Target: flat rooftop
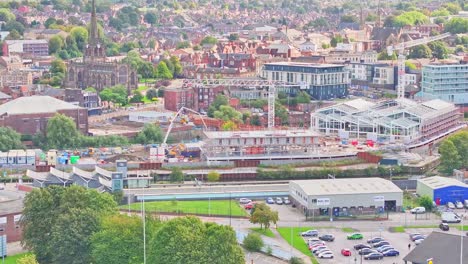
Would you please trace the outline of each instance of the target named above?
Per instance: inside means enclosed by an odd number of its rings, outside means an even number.
[[[433,189],[435,189],[452,186],[458,186],[468,188],[468,185],[464,183],[453,178],[444,177],[438,176],[432,176],[434,177],[429,177],[421,179],[418,179],[418,182],[422,183],[427,186]]]
[[[296,62],[276,62],[274,63],[266,63],[263,65],[272,65],[291,66],[301,67],[316,68],[320,68],[339,67],[344,67],[344,65],[334,64],[330,64],[314,63]]]
[[[323,195],[357,194],[384,193],[402,193],[403,191],[397,186],[390,181],[380,178],[374,177],[372,178],[362,178],[340,179],[331,179],[309,180],[303,180],[291,181],[290,185],[294,183],[300,186],[307,195],[312,195],[316,196]]]
[[[236,138],[265,138],[274,137],[272,138],[279,137],[316,137],[320,136],[320,134],[311,130],[262,130],[260,131],[204,131],[205,136],[210,139]]]

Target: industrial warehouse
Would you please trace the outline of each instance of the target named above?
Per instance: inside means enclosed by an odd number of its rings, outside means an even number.
[[[450,130],[458,128],[460,115],[458,108],[453,104],[437,99],[420,103],[408,99],[400,98],[401,99],[389,100],[376,103],[360,99],[345,102],[320,109],[313,113],[311,119],[311,125],[313,129],[327,135],[339,135],[342,139],[355,138],[360,138],[383,143],[390,142],[414,143],[420,141],[424,141],[445,133],[453,132]]]
[[[345,217],[360,215],[373,215],[390,211],[397,211],[401,209],[403,198],[403,191],[397,186],[390,181],[380,178],[353,178],[351,179],[336,179],[304,180],[290,181],[289,186],[289,193],[291,200],[306,216]]]
[[[421,196],[426,195],[430,197],[437,205],[444,205],[450,202],[454,203],[458,201],[464,202],[462,201],[468,200],[468,185],[456,179],[452,178],[443,177],[437,176],[418,179],[417,184],[417,194]]]

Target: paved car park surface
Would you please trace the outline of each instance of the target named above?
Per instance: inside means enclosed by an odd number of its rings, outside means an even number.
[[[407,246],[410,242],[409,237],[407,233],[391,233],[387,231],[377,232],[358,232],[364,235],[363,240],[347,240],[346,236],[350,233],[346,233],[338,229],[319,229],[319,234],[332,234],[336,237],[334,242],[325,242],[328,247],[334,254],[334,259],[318,259],[321,264],[348,264],[372,263],[387,264],[404,263],[402,259],[409,251]],[[395,257],[385,257],[381,260],[364,260],[364,255],[361,261],[361,257],[354,248],[354,245],[361,243],[367,244],[367,239],[374,237],[381,236],[387,241],[397,250],[400,252],[400,255]],[[344,248],[350,249],[353,255],[348,257],[341,255],[341,250]],[[413,248],[415,244],[411,243],[411,247]]]

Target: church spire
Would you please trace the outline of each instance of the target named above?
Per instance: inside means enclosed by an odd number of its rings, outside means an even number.
[[[92,0],[92,7],[91,22],[90,29],[89,42],[92,43],[97,43],[99,39],[97,24],[95,1],[96,0]]]

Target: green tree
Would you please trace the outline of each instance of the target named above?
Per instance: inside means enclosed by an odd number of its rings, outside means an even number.
[[[445,3],[444,6],[450,14],[455,15],[457,15],[461,10],[461,8],[459,4],[457,3]]]
[[[417,68],[415,64],[409,61],[406,61],[405,63],[405,67],[409,68],[411,70],[416,70]]]
[[[391,55],[393,56],[389,56],[386,50],[383,51],[378,54],[378,60],[397,60],[397,56],[395,52]]]
[[[39,264],[39,262],[37,262],[36,257],[34,254],[28,254],[20,258],[16,261],[16,264]]]
[[[440,167],[443,171],[447,173],[452,173],[453,169],[458,169],[460,168],[462,164],[461,157],[458,152],[457,149],[454,144],[451,140],[444,140],[440,145],[439,150],[440,156],[441,154],[440,161]]]
[[[395,18],[394,25],[394,26],[401,27],[408,25],[420,25],[425,23],[428,22],[428,17],[422,13],[418,11],[408,11],[410,12],[405,12]]]
[[[49,120],[47,124],[47,130],[46,137],[48,146],[52,148],[63,149],[77,146],[80,135],[77,129],[74,121],[69,117],[62,114],[57,114]]]
[[[75,26],[77,27],[73,27],[70,32],[70,36],[75,42],[79,51],[84,50],[85,46],[85,45],[87,42],[88,36],[88,32],[86,28],[81,26]]]
[[[303,261],[304,260],[298,257],[292,257],[291,259],[290,257],[289,264],[305,264],[305,262]]]
[[[131,97],[130,102],[131,103],[138,103],[142,102],[143,98],[143,96],[140,91],[135,91],[133,96]]]
[[[117,85],[112,87],[106,88],[101,91],[99,95],[102,100],[104,101],[108,101],[122,105],[126,105],[128,101],[128,96],[126,87],[122,85]]]
[[[159,126],[156,125],[151,123],[146,123],[142,130],[142,131],[139,132],[135,138],[135,142],[142,144],[148,144],[161,143],[163,140],[163,134]]]
[[[173,167],[169,176],[170,182],[180,182],[184,181],[185,176],[181,169],[178,167]]]
[[[213,45],[217,44],[218,41],[217,38],[216,38],[212,36],[206,36],[205,39],[204,37],[200,43],[202,45],[208,44]]]
[[[170,59],[170,61],[173,66],[173,77],[180,77],[182,74],[183,68],[179,58],[175,56],[171,56]]]
[[[168,221],[158,230],[150,243],[148,262],[154,264],[177,263],[182,263],[203,264],[207,263],[218,264],[241,264],[245,263],[243,251],[237,243],[234,230],[231,227],[218,225],[214,223],[204,223],[197,217],[185,217],[175,218]]]
[[[56,24],[57,20],[55,18],[51,17],[50,17],[44,22],[44,26],[47,28],[50,28],[51,25]]]
[[[150,62],[143,62],[143,61],[138,64],[137,69],[138,74],[139,74],[144,78],[150,78],[154,77],[154,68],[152,63]]]
[[[447,9],[443,8],[439,8],[441,9],[434,10],[431,14],[431,18],[432,17],[449,16],[450,14],[450,13]]]
[[[338,36],[335,36],[331,39],[330,44],[332,47],[336,47],[338,43],[343,43],[343,37],[340,35],[336,35]]]
[[[223,95],[218,95],[208,109],[208,113],[207,113],[209,117],[214,117],[214,112],[218,110],[219,110],[220,107],[224,105],[227,106],[229,105],[229,101],[227,97]]]
[[[4,31],[10,31],[10,32],[14,30],[18,32],[21,35],[23,35],[25,29],[24,25],[19,22],[14,20],[9,20],[11,21],[6,22],[2,28]]]
[[[157,24],[158,20],[158,17],[156,13],[152,12],[149,12],[145,14],[144,17],[145,22],[146,22],[152,25]]]
[[[249,251],[254,252],[259,252],[262,248],[264,245],[264,243],[261,237],[257,234],[253,233],[250,233],[244,238],[243,243],[244,247]]]
[[[358,22],[358,18],[356,16],[352,15],[343,15],[340,20],[343,23],[356,23]]]
[[[116,204],[110,195],[97,192],[96,190],[87,189],[74,185],[67,188],[56,186],[51,186],[46,188],[36,189],[26,195],[24,202],[24,208],[20,223],[23,229],[23,244],[29,250],[35,253],[39,263],[49,263],[53,264],[66,263],[90,263],[90,240],[92,233],[97,231],[100,219],[104,216],[116,213]]]
[[[288,111],[284,106],[277,101],[275,103],[275,117],[276,117],[280,118],[281,122],[281,125],[285,125],[287,124],[289,120],[289,116]]]
[[[411,58],[431,58],[432,56],[432,52],[430,48],[425,44],[421,45],[419,45],[412,48],[411,49],[408,57]]]
[[[61,50],[64,46],[64,41],[60,36],[56,35],[52,37],[51,38],[49,41],[49,54],[53,54]]]
[[[302,103],[306,104],[311,102],[311,98],[309,94],[307,92],[301,91],[297,94],[296,99],[297,97],[297,103]]]
[[[146,96],[148,100],[152,100],[153,98],[158,97],[158,92],[154,89],[148,89],[146,92]]]
[[[215,171],[212,171],[207,174],[207,180],[210,182],[215,182],[219,181],[220,177],[220,174],[219,173]]]
[[[445,43],[441,41],[434,41],[428,44],[429,47],[432,51],[433,56],[439,59],[445,59],[448,57],[449,51]]]
[[[223,105],[219,107],[219,110],[215,111],[213,115],[214,117],[222,120],[227,122],[228,121],[233,121],[237,122],[242,123],[242,113],[239,112],[232,107],[227,105]]]
[[[0,151],[8,151],[12,149],[23,149],[24,147],[22,144],[21,139],[21,135],[11,128],[9,127],[0,127]]]
[[[433,203],[432,199],[428,196],[426,195],[422,195],[418,200],[419,205],[425,208],[427,210],[425,211],[431,212],[433,208]]]
[[[451,18],[444,26],[444,28],[445,32],[449,32],[453,34],[466,34],[468,31],[468,19],[466,18]]]
[[[53,74],[62,73],[63,75],[66,71],[66,66],[63,60],[59,59],[56,59],[52,61],[51,64],[50,72]]]
[[[9,9],[5,8],[0,8],[0,21],[2,21],[6,22],[13,21],[17,18],[16,17]]]
[[[143,256],[142,254],[144,245],[142,240],[143,230],[142,219],[137,216],[129,216],[120,214],[118,215],[112,215],[104,218],[101,224],[101,228],[98,232],[94,233],[91,239],[92,255],[95,264],[120,263],[138,264],[143,263]],[[151,241],[153,236],[160,224],[160,222],[151,218],[146,218],[146,229],[147,241]]]
[[[231,41],[235,41],[239,40],[239,34],[235,33],[231,33],[228,38],[229,40],[229,41],[233,42]]]
[[[190,42],[186,41],[181,41],[183,42],[179,42],[176,47],[176,49],[185,49],[190,47]]]
[[[157,71],[156,76],[161,79],[172,79],[173,77],[172,73],[171,73],[166,64],[164,61],[160,61],[157,67]]]
[[[258,115],[253,115],[250,121],[251,125],[258,126],[260,126],[261,125],[260,118]]]
[[[468,168],[468,131],[461,131],[450,136],[447,140],[448,140],[452,141],[457,150],[458,154],[460,155],[461,161],[461,167]]]
[[[278,212],[276,211],[271,210],[271,208],[267,205],[263,203],[257,203],[254,207],[252,213],[250,217],[250,222],[254,224],[260,224],[261,229],[263,226],[266,230],[267,229],[269,228],[271,223],[276,224],[279,219],[278,216]]]

